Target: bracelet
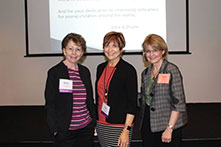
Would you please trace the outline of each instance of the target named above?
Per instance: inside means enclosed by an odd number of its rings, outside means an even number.
[[[168,129],[169,128],[173,130],[175,128],[171,125],[168,125]]]
[[[125,129],[130,131],[131,130],[131,126],[124,126]]]

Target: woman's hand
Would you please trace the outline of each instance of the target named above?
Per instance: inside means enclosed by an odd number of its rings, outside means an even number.
[[[129,130],[127,130],[124,128],[118,140],[118,146],[123,147],[129,147]]]
[[[168,125],[165,130],[162,134],[161,138],[162,140],[162,142],[169,143],[172,141],[172,133],[175,125],[178,119],[180,112],[176,111],[172,111],[171,113],[170,120],[169,119]]]
[[[172,134],[173,130],[172,129],[167,127],[165,131],[162,133],[162,138],[161,136],[162,142],[169,143],[172,141]]]

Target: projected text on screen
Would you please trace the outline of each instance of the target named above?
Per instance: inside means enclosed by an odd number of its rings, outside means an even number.
[[[126,41],[126,45],[125,50],[134,52],[135,51],[141,51],[141,45],[144,39],[147,34],[154,33],[161,35],[166,41],[166,5],[165,0],[141,0],[137,1],[133,0],[90,0],[50,0],[49,6],[50,8],[50,37],[52,40],[52,42],[58,42],[68,33],[72,32],[81,34],[86,40],[88,48],[88,52],[102,52],[102,43],[104,35],[108,32],[113,31],[118,31],[123,33],[125,37]],[[60,45],[51,49],[60,51]]]

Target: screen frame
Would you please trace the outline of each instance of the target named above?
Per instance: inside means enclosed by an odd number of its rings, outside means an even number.
[[[28,6],[27,1],[29,0],[24,0],[25,16],[25,36],[26,52],[25,51],[26,55],[23,57],[50,57],[63,56],[63,54],[61,53],[51,53],[35,54],[31,54],[29,51],[29,38],[28,17]],[[191,54],[190,50],[189,49],[189,0],[185,0],[186,4],[186,33],[186,51],[168,51],[168,54],[173,55],[187,55]],[[143,52],[141,51],[137,51],[139,52],[123,52],[123,55],[142,55]],[[87,52],[83,55],[87,56],[104,55],[104,53],[103,52],[99,53],[87,53]]]

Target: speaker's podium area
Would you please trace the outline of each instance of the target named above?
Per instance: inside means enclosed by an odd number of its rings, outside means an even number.
[[[0,114],[1,118],[0,123],[0,147],[52,147],[53,145],[52,137],[49,132],[46,119],[46,111],[44,106],[0,106]],[[183,132],[182,147],[221,147],[221,103],[198,103],[196,104],[187,104],[188,118],[188,124],[184,128]],[[136,121],[135,123],[132,142],[131,147],[142,147],[142,142]],[[99,147],[99,143],[97,138],[95,135],[94,140],[94,147]],[[139,117],[139,109],[136,116]]]

